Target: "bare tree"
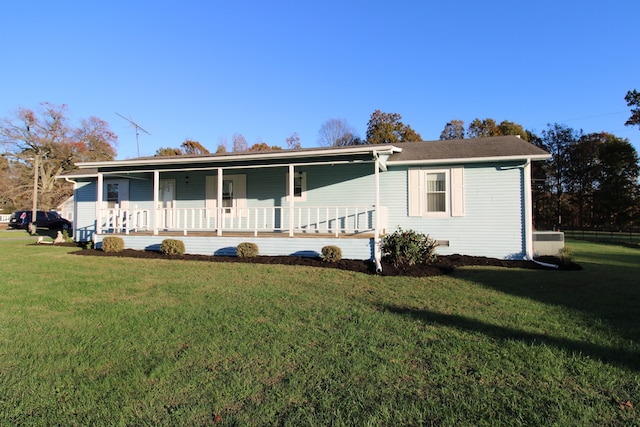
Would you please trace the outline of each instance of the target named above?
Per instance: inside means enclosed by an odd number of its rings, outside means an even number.
[[[353,128],[349,125],[345,119],[331,118],[322,125],[319,131],[319,135],[318,144],[321,146],[331,146],[352,145],[347,142],[354,141],[357,137]]]
[[[115,154],[116,135],[110,131],[107,122],[94,117],[83,121],[81,127],[75,129],[69,123],[66,105],[58,106],[43,102],[39,111],[22,108],[17,111],[14,117],[0,119],[0,140],[5,148],[5,155],[10,159],[9,164],[13,173],[21,172],[19,181],[10,191],[20,193],[19,200],[23,207],[33,200],[33,183],[35,178],[40,208],[47,209],[53,208],[72,193],[72,187],[67,183],[55,178],[65,172],[75,169],[75,162],[83,161],[112,160]]]
[[[240,134],[234,134],[233,136],[232,145],[233,143],[232,151],[235,152],[246,152],[249,148],[248,144],[244,136]]]

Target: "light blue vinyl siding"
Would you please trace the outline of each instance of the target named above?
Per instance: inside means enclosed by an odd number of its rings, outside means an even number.
[[[373,239],[364,238],[354,239],[328,238],[243,237],[187,236],[173,237],[184,242],[186,253],[193,254],[229,256],[236,256],[236,246],[243,242],[252,242],[258,245],[260,255],[271,256],[295,256],[316,257],[320,255],[323,246],[334,245],[341,248],[343,259],[373,259]],[[125,243],[125,248],[139,250],[159,250],[161,242],[166,237],[156,236],[121,235]],[[102,239],[107,235],[96,235],[97,248],[101,246]]]
[[[307,176],[307,201],[295,201],[296,206],[373,205],[375,199],[374,188],[374,163],[359,163],[361,164],[308,166],[295,167],[296,172],[305,172]],[[271,168],[234,170],[225,170],[223,175],[233,175],[242,174],[246,175],[247,195],[247,207],[285,207],[289,205],[286,195],[288,167]],[[176,208],[205,208],[205,177],[209,175],[217,175],[217,170],[189,172],[189,184],[185,183],[185,172],[160,173],[160,179],[176,179]],[[153,194],[153,184],[151,180],[131,180],[130,189],[130,204],[132,208],[136,205],[141,209],[152,207]]]
[[[515,165],[507,167],[487,164],[464,167],[464,196],[465,212],[463,216],[441,218],[409,217],[407,197],[408,167],[393,167],[381,176],[381,204],[388,207],[388,232],[393,232],[399,225],[404,229],[412,229],[429,235],[437,240],[449,241],[449,247],[439,247],[437,252],[443,255],[456,253],[504,258],[521,258],[524,254],[523,201],[523,169]],[[439,166],[433,169],[442,169],[447,167]]]
[[[78,182],[74,195],[74,199],[76,206],[74,225],[74,239],[77,241],[87,241],[91,240],[92,236],[95,232],[96,218],[96,181],[91,182]]]

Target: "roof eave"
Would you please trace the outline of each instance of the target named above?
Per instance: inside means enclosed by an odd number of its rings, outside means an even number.
[[[309,157],[327,157],[337,155],[361,154],[363,153],[387,150],[393,152],[400,152],[401,149],[389,144],[383,145],[375,145],[357,146],[345,148],[343,147],[331,149],[306,150],[300,151],[279,151],[250,154],[223,155],[219,156],[187,157],[172,156],[152,158],[95,162],[83,162],[75,164],[81,169],[107,167],[122,167],[142,165],[148,166],[151,165],[184,164],[220,162],[248,162],[258,160],[271,159],[271,158],[280,160],[287,159],[295,159]]]

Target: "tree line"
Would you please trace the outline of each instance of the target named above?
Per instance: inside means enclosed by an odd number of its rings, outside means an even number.
[[[587,134],[562,124],[550,124],[538,134],[524,128],[520,124],[506,120],[498,122],[491,118],[476,118],[466,126],[462,120],[452,120],[445,125],[440,135],[441,140],[469,140],[470,144],[476,138],[506,135],[515,135],[550,152],[552,156],[548,161],[533,163],[533,205],[536,228],[541,229],[568,227],[622,228],[639,225],[640,217],[639,161],[637,152],[627,139],[603,132]],[[0,159],[0,208],[7,211],[31,206],[35,178],[40,209],[53,209],[72,194],[72,185],[55,177],[76,168],[76,162],[113,160],[116,154],[117,136],[111,131],[107,122],[96,117],[81,120],[80,125],[72,126],[67,107],[43,103],[37,111],[21,108],[12,116],[0,119],[0,140],[3,150]],[[408,124],[404,123],[400,114],[376,110],[370,115],[364,140],[344,119],[330,118],[319,128],[317,144],[321,146],[340,146],[423,141],[421,135]],[[211,152],[198,141],[186,139],[178,148],[164,147],[157,150],[155,156],[205,155]],[[256,152],[283,149],[277,145],[270,145],[260,139],[250,146],[244,136],[238,133],[232,137],[231,152]],[[632,114],[624,125],[640,127],[640,94],[635,89],[624,96]],[[284,141],[287,149],[301,149],[300,137],[295,132]],[[215,153],[228,152],[226,141],[220,140]]]

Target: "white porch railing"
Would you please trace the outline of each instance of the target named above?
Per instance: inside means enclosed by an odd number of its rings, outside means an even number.
[[[121,209],[117,208],[101,210],[98,220],[99,229],[98,233],[127,233],[139,231],[182,231],[185,235],[189,232],[206,231],[221,233],[225,231],[252,232],[256,235],[261,232],[321,233],[338,235],[349,233],[374,232],[376,224],[376,209],[372,206],[343,206],[291,207],[280,207],[228,208],[209,209],[201,208],[164,208],[153,211],[145,209]],[[386,228],[386,208],[379,207],[380,228]]]

